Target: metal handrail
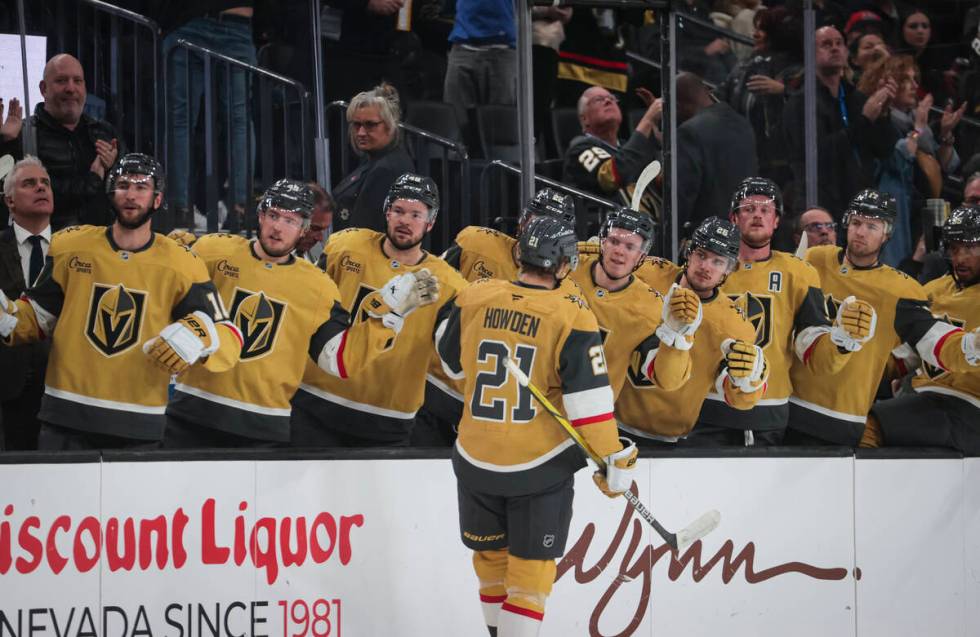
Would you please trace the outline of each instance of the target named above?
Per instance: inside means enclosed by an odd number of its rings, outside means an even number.
[[[711,21],[693,15],[682,11],[678,11],[677,16],[679,20],[688,20],[694,23],[705,27],[718,33],[724,37],[745,44],[750,45],[754,45],[754,40],[750,37],[740,34],[715,24]]]
[[[459,154],[461,160],[469,160],[468,150],[466,146],[463,142],[450,139],[420,128],[402,122],[398,122],[398,127],[402,130],[419,136],[437,145],[453,150]],[[327,104],[327,110],[346,110],[350,103],[344,100],[336,100]],[[347,173],[347,167],[343,166],[342,172]]]
[[[126,19],[132,22],[141,24],[159,34],[160,30],[157,22],[148,17],[100,0],[79,0],[81,3],[90,5],[103,11]]]
[[[232,65],[256,74],[261,75],[278,82],[290,85],[300,91],[302,95],[307,95],[308,92],[304,84],[299,81],[289,77],[277,74],[261,67],[249,64],[194,43],[185,39],[178,39],[177,45],[203,54],[209,57],[215,58]]]
[[[621,207],[617,204],[608,200],[545,176],[536,174],[535,181],[543,184],[563,191],[571,195],[587,200],[600,206],[612,209],[617,209]],[[520,174],[521,170],[515,166],[502,160],[492,160],[483,170],[483,175],[486,175],[489,170],[496,168],[500,168],[513,174]]]
[[[642,64],[646,65],[658,70],[658,71],[662,69],[662,65],[658,62],[654,60],[630,51],[626,51],[627,59]],[[709,81],[702,78],[702,84],[712,90],[716,89],[717,85]]]
[[[284,105],[286,100],[286,90],[291,89],[296,92],[300,106],[299,128],[301,172],[303,180],[308,178],[309,154],[305,144],[307,140],[307,115],[309,111],[309,93],[304,84],[297,80],[233,58],[181,37],[169,53],[168,64],[179,49],[184,49],[187,54],[194,53],[205,59],[203,83],[204,88],[205,170],[212,170],[214,161],[213,142],[214,138],[211,108],[211,60],[227,65],[229,78],[233,67],[245,72],[247,76],[266,80],[279,85]],[[251,197],[254,187],[255,168],[251,159],[254,155],[252,135],[247,133],[245,143],[245,157],[236,159],[248,162],[245,177],[247,202]],[[207,204],[207,216],[208,232],[215,232],[218,228],[216,180],[212,179],[208,181]],[[289,121],[284,107],[283,116],[283,135],[284,167],[288,175],[290,164]],[[231,141],[230,110],[229,106],[229,122],[227,126],[228,146],[228,169],[230,178],[232,170]],[[245,103],[246,115],[245,120],[251,126],[252,118],[250,105],[251,99],[246,95]],[[239,231],[237,219],[231,219],[229,231],[235,232]],[[251,232],[252,217],[246,214],[246,230]],[[188,135],[193,135],[193,122],[189,122]],[[262,100],[262,107],[267,106],[269,100]],[[270,159],[270,154],[263,154],[263,158]]]

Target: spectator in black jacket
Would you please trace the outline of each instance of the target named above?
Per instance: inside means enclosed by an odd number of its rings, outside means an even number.
[[[49,172],[57,208],[50,222],[54,230],[77,224],[105,224],[109,222],[107,202],[104,187],[104,178],[109,168],[114,164],[121,149],[115,129],[107,122],[89,117],[82,112],[87,96],[83,69],[77,59],[67,54],[59,54],[50,59],[45,66],[40,88],[44,101],[36,106],[31,122],[37,155]],[[10,112],[0,134],[0,156],[10,154],[20,160],[24,155],[21,123],[19,116],[12,122]],[[15,108],[12,100],[11,111]]]
[[[850,199],[862,189],[873,187],[874,159],[886,160],[892,153],[897,136],[884,109],[887,101],[895,97],[898,86],[891,78],[868,98],[843,77],[847,62],[847,52],[842,34],[833,27],[824,27],[816,31],[817,119],[818,200],[835,214],[838,222]],[[804,209],[805,185],[804,95],[800,92],[789,98],[784,111],[784,131],[787,141],[787,151],[795,181],[793,209],[799,211]]]
[[[357,94],[351,101],[347,110],[350,143],[361,159],[359,165],[333,188],[337,212],[333,221],[335,230],[350,227],[365,227],[380,231],[384,231],[383,203],[392,184],[402,174],[415,171],[414,163],[402,143],[399,126],[400,116],[400,104],[398,94],[391,85],[383,84],[373,89]]]
[[[733,69],[727,80],[715,91],[716,96],[729,104],[739,113],[747,118],[753,127],[758,151],[759,175],[770,178],[783,188],[791,177],[786,155],[781,125],[784,106],[788,95],[802,84],[802,21],[783,7],[759,10],[754,17],[755,30],[753,34],[755,44],[751,55]]]
[[[683,122],[677,128],[677,173],[678,177],[677,198],[677,219],[678,227],[689,221],[696,226],[707,217],[725,214],[729,208],[731,195],[742,180],[757,173],[758,169],[755,137],[750,123],[726,103],[715,101],[699,76],[682,72],[676,79],[676,98],[678,122]]]

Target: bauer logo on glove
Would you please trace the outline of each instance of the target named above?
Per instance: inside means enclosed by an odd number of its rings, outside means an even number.
[[[851,352],[859,351],[864,344],[875,336],[877,317],[875,309],[868,302],[857,299],[853,296],[849,296],[839,306],[831,331],[831,340],[842,349]]]

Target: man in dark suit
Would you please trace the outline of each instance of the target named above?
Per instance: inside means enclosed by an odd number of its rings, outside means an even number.
[[[727,216],[731,194],[742,180],[757,173],[757,158],[754,132],[749,122],[726,103],[715,101],[700,77],[691,73],[681,73],[676,80],[676,104],[678,120],[677,141],[677,206],[678,227],[689,221],[696,226],[710,216]]]
[[[0,232],[0,287],[8,298],[17,298],[32,284],[42,269],[51,239],[50,221],[53,211],[53,194],[49,175],[41,162],[33,157],[27,157],[16,164],[4,181],[4,199],[10,211],[12,224]],[[46,340],[35,344],[12,347],[0,347],[0,369],[4,370],[4,382],[0,384],[0,405],[2,409],[2,426],[0,430],[0,449],[17,450],[36,449],[39,425],[36,417],[43,392],[46,364],[50,346]]]

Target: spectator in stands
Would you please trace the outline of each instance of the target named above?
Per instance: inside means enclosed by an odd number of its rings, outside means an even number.
[[[0,232],[0,289],[9,299],[17,298],[36,280],[42,269],[51,239],[51,219],[54,207],[51,179],[42,163],[36,157],[28,156],[18,162],[4,180],[4,198],[11,215],[12,224]],[[4,370],[4,382],[0,383],[0,400],[2,407],[0,434],[0,450],[36,450],[40,422],[36,419],[44,389],[44,378],[51,341],[45,340],[36,343],[10,347],[0,347],[0,369]]]
[[[847,7],[849,16],[848,25],[855,19],[855,13],[862,20],[867,19],[865,13],[874,13],[880,18],[882,31],[887,42],[893,46],[898,44],[901,27],[901,17],[907,10],[907,4],[900,0],[850,0]]]
[[[551,132],[551,115],[555,92],[555,87],[558,80],[559,48],[565,37],[564,25],[572,18],[573,9],[569,7],[547,6],[549,7],[532,7],[532,44],[534,128],[538,146],[548,151],[543,156],[553,157],[550,148],[558,148]]]
[[[699,74],[713,84],[722,83],[738,60],[732,50],[730,40],[721,36],[721,32],[691,21],[679,20],[677,30],[678,61],[681,69]],[[685,0],[677,4],[678,10],[710,22],[709,5],[703,0]]]
[[[967,179],[964,191],[964,203],[976,206],[980,204],[980,171],[972,174]]]
[[[385,218],[380,213],[387,193],[398,176],[415,170],[414,163],[402,143],[399,125],[401,117],[400,101],[397,92],[391,84],[382,84],[371,90],[356,94],[346,109],[350,143],[361,159],[359,165],[332,189],[338,207],[333,228],[363,227],[379,230],[384,230]]]
[[[315,182],[309,182],[307,185],[313,193],[313,207],[309,225],[298,241],[295,250],[297,256],[305,259],[325,270],[325,258],[323,252],[324,239],[331,225],[336,205],[332,196],[321,186]]]
[[[647,92],[650,104],[628,140],[623,143],[617,136],[622,120],[622,115],[617,98],[604,87],[594,86],[584,90],[578,102],[578,112],[583,134],[570,142],[564,158],[563,181],[602,197],[618,200],[621,205],[628,205],[632,186],[645,166],[655,159],[659,152],[659,121],[662,111],[662,103]]]
[[[808,247],[823,245],[837,245],[837,224],[829,211],[818,205],[810,208],[798,217],[794,235],[794,244],[798,246],[804,232],[807,236]]]
[[[204,58],[185,49],[169,55],[181,38],[250,65],[256,65],[256,53],[252,38],[253,3],[245,0],[239,3],[216,0],[206,0],[198,3],[185,3],[175,23],[177,27],[167,35],[163,42],[163,54],[169,65],[167,70],[170,137],[170,155],[168,163],[171,187],[168,199],[174,211],[175,224],[182,227],[193,227],[193,202],[189,192],[191,185],[188,179],[191,163],[188,133],[195,129],[204,90]],[[217,122],[230,121],[230,131],[225,131],[231,167],[227,197],[230,210],[240,218],[244,213],[249,196],[247,189],[247,174],[251,167],[251,158],[247,152],[249,145],[253,148],[251,124],[247,116],[248,85],[245,71],[229,65],[221,64],[212,67],[218,79],[216,89],[212,94],[217,101]],[[230,87],[226,84],[230,72]]]
[[[887,27],[883,22],[880,15],[872,11],[866,10],[854,12],[850,15],[842,32],[845,38],[846,43],[849,47],[863,34],[869,32],[875,32],[882,36],[883,40],[889,40],[885,36],[884,31]],[[885,45],[891,45],[887,41]]]
[[[57,208],[50,222],[54,230],[81,223],[102,225],[109,221],[104,182],[107,171],[116,161],[121,146],[116,131],[108,122],[94,119],[83,113],[87,93],[83,69],[77,59],[68,54],[60,54],[51,58],[45,66],[40,88],[44,101],[37,104],[31,122],[37,155],[48,171]],[[0,132],[0,156],[10,154],[17,158],[24,157],[21,110],[12,99],[9,113]]]
[[[802,22],[783,7],[761,10],[755,14],[755,23],[753,55],[738,65],[715,93],[719,99],[728,103],[739,113],[748,119],[753,128],[758,152],[759,174],[784,186],[793,176],[789,168],[781,127],[783,109],[788,94],[802,85]]]
[[[881,34],[875,30],[869,30],[862,33],[849,44],[849,55],[850,67],[854,74],[852,81],[858,83],[863,73],[876,64],[889,57],[891,53]]]
[[[836,221],[854,193],[873,185],[874,159],[886,160],[892,151],[898,136],[886,116],[885,106],[888,99],[893,98],[898,88],[893,79],[889,80],[868,98],[843,77],[848,59],[843,37],[835,27],[823,27],[816,31],[817,119],[818,200],[835,214]],[[804,141],[804,95],[800,92],[790,97],[784,110],[784,131],[787,141],[787,150],[795,181],[793,210],[804,210],[804,159],[807,152]]]
[[[444,90],[444,100],[454,106],[460,124],[465,130],[468,120],[468,111],[481,104],[516,105],[517,60],[516,53],[516,27],[513,0],[456,0],[456,14],[454,27],[449,36],[452,47],[449,53]]]
[[[934,102],[930,94],[918,100],[918,70],[910,55],[895,55],[864,73],[858,87],[860,91],[869,92],[886,81],[893,81],[898,87],[898,92],[885,103],[897,140],[892,153],[885,159],[879,161],[876,170],[876,189],[893,194],[897,203],[897,214],[889,241],[882,247],[881,258],[884,263],[896,267],[911,254],[922,228],[917,213],[925,198],[941,197],[943,174],[955,171],[961,162],[953,146],[953,131],[962,117],[965,105],[955,111],[948,106],[942,117],[938,144],[929,123],[929,110]],[[916,174],[922,175],[925,180],[916,180]],[[925,182],[917,188],[916,181]]]
[[[756,16],[760,10],[765,10],[760,0],[742,0],[735,4],[733,16],[729,27],[733,32],[753,39],[756,28]],[[733,42],[733,49],[740,62],[748,59],[753,56],[755,47],[745,44]]]
[[[900,37],[895,52],[912,55],[921,75],[920,83],[925,91],[933,95],[937,103],[945,105],[947,99],[954,97],[957,91],[955,85],[947,85],[943,74],[950,69],[952,63],[954,47],[941,43],[934,43],[931,19],[922,8],[918,8],[902,14]]]
[[[725,213],[729,207],[731,195],[742,180],[757,173],[758,169],[755,137],[750,123],[726,103],[716,101],[700,77],[690,73],[680,73],[676,79],[677,137],[677,176],[677,218],[679,226],[691,220],[695,225],[706,218]]]

